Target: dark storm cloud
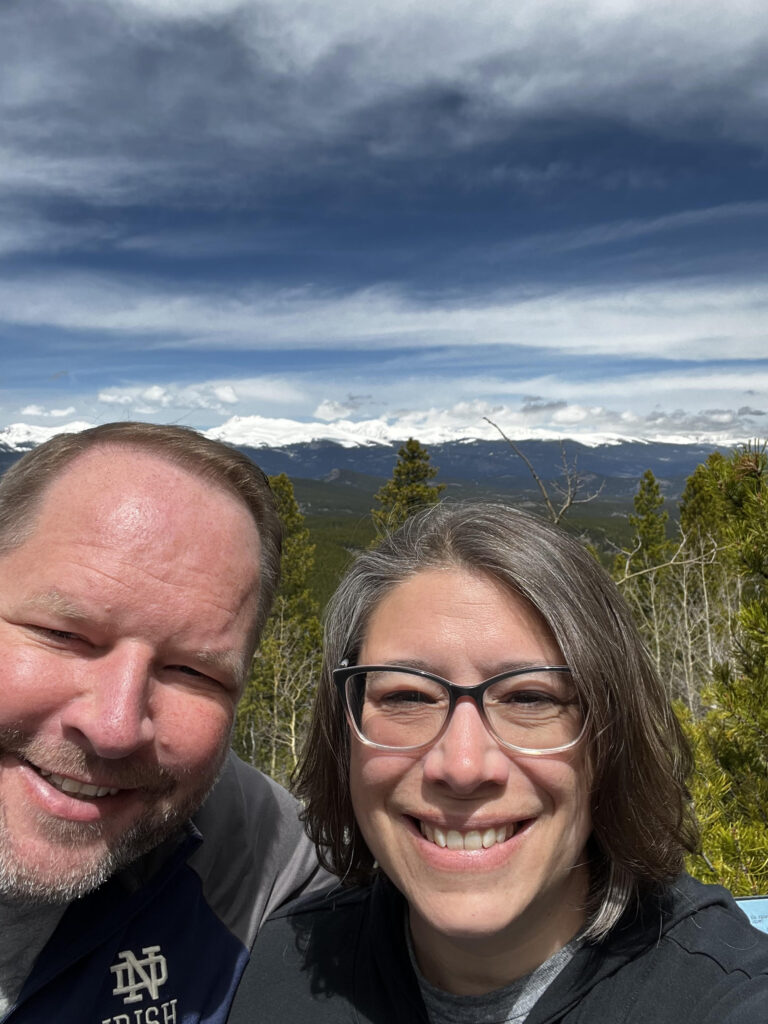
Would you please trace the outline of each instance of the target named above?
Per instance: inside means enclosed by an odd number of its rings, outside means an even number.
[[[202,202],[227,189],[251,196],[280,187],[276,176],[323,181],[349,175],[400,175],[399,164],[471,151],[478,158],[476,172],[456,164],[455,172],[482,180],[495,172],[514,181],[541,181],[568,170],[569,159],[553,160],[548,143],[561,137],[563,122],[601,121],[652,134],[661,146],[672,131],[678,136],[714,135],[763,146],[767,114],[759,98],[768,80],[765,18],[755,14],[748,33],[712,8],[707,19],[691,21],[696,5],[681,4],[678,17],[652,18],[638,6],[622,22],[603,5],[586,3],[570,13],[555,4],[521,5],[516,18],[491,5],[485,14],[465,2],[434,5],[373,4],[367,18],[354,16],[346,5],[285,3],[189,4],[38,0],[5,4],[0,19],[0,80],[10,183],[21,192],[74,193],[144,203],[153,195],[182,202],[187,191]],[[523,142],[519,160],[500,157],[495,147],[518,136]],[[681,44],[687,35],[698,48],[697,60]],[[29,160],[28,177],[12,169]]]

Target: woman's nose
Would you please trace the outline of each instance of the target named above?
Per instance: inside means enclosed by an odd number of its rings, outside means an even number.
[[[486,728],[476,703],[469,697],[461,697],[455,706],[452,718],[444,734],[424,755],[424,776],[429,781],[446,785],[456,793],[469,794],[484,786],[502,786],[507,780],[509,769],[509,757]]]

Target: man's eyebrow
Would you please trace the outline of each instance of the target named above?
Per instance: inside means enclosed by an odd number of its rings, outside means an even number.
[[[50,590],[31,595],[23,601],[21,606],[23,610],[50,612],[71,620],[84,621],[90,617],[86,610],[56,588],[51,588]]]
[[[21,607],[23,611],[40,611],[54,614],[73,622],[83,622],[92,621],[93,616],[81,606],[56,588],[31,595],[23,601]],[[248,672],[249,660],[234,651],[217,651],[209,649],[191,651],[183,657],[208,667],[222,671],[239,683],[244,682]]]
[[[244,681],[248,666],[244,658],[232,651],[216,651],[209,649],[194,651],[191,657],[195,662],[225,672],[239,683]]]

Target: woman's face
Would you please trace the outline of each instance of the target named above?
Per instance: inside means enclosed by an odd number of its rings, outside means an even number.
[[[409,901],[412,936],[422,968],[446,941],[480,947],[488,952],[515,949],[534,967],[570,940],[583,923],[589,878],[585,848],[590,831],[589,774],[582,743],[560,755],[524,756],[502,748],[487,731],[471,698],[460,698],[446,733],[431,747],[416,753],[377,751],[352,738],[350,778],[353,805],[360,828],[379,865]],[[392,589],[372,614],[358,661],[362,664],[398,664],[423,668],[460,685],[470,686],[517,665],[563,665],[563,656],[543,619],[530,604],[485,575],[452,568],[423,571]],[[490,835],[496,829],[496,841],[479,849],[462,849],[468,832]]]

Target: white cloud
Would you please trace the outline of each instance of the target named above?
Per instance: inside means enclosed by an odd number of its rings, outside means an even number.
[[[552,419],[554,423],[562,425],[564,429],[577,424],[582,423],[588,419],[594,419],[601,414],[603,410],[599,407],[590,409],[577,405],[570,405],[554,412]]]
[[[197,20],[230,14],[242,9],[244,5],[244,0],[108,0],[114,8],[121,8],[128,13],[139,13],[149,18],[175,19],[181,21]]]
[[[144,415],[153,415],[161,410],[176,409],[202,409],[223,413],[224,405],[217,399],[213,389],[208,385],[179,387],[174,385],[166,386],[154,385],[149,387],[133,386],[102,390],[98,395],[98,401],[103,404],[129,408]]]
[[[70,406],[66,408],[56,408],[46,409],[42,406],[35,404],[31,404],[24,407],[21,411],[22,415],[28,415],[38,417],[61,418],[73,415],[76,410],[74,406]]]
[[[344,402],[326,399],[321,402],[315,410],[313,415],[318,419],[325,422],[337,420],[349,415],[354,409]]]
[[[768,283],[733,284],[709,279],[621,288],[570,288],[540,296],[511,291],[477,299],[471,304],[437,299],[425,307],[393,288],[369,288],[346,294],[324,293],[312,288],[272,291],[261,288],[243,289],[235,295],[173,293],[94,275],[52,274],[43,278],[0,282],[0,322],[59,329],[145,336],[156,344],[193,349],[225,346],[246,349],[360,347],[404,345],[461,347],[492,344],[546,348],[574,353],[697,359],[751,359],[764,350],[768,317]]]
[[[427,407],[419,406],[417,390],[399,389],[399,398],[415,400],[413,405],[379,401],[386,411],[377,416],[348,416],[342,402],[327,400],[319,404],[314,415],[303,419],[264,415],[245,408],[242,414],[226,417],[219,426],[208,429],[207,434],[241,444],[278,446],[326,438],[348,445],[398,441],[413,435],[428,445],[459,438],[498,439],[497,425],[512,440],[570,438],[589,444],[630,437],[674,442],[737,443],[768,434],[768,412],[757,408],[728,406],[726,395],[720,405],[655,405],[649,408],[630,408],[620,403],[626,396],[614,393],[610,404],[559,400],[535,401],[524,397],[514,401],[495,401],[479,398],[439,404],[444,391],[438,386],[429,390],[435,402]],[[159,399],[153,406],[144,402],[141,389],[122,396],[128,401],[123,414],[163,422],[176,420],[185,410],[180,403],[188,397],[171,398],[175,388],[156,385],[146,389]],[[86,424],[49,428],[16,423],[0,433],[0,439],[13,443],[42,440],[59,430],[82,429]],[[121,394],[111,394],[110,401],[121,402]]]
[[[131,405],[140,400],[140,389],[136,388],[132,389],[116,388],[117,389],[103,390],[98,393],[97,400],[102,403],[111,405],[126,406]]]
[[[532,387],[544,390],[551,396],[586,401],[614,402],[620,397],[623,404],[629,405],[636,409],[649,409],[658,401],[671,401],[682,402],[689,408],[697,407],[704,408],[719,400],[732,405],[735,410],[743,405],[745,398],[752,392],[768,405],[768,369],[750,368],[748,374],[737,366],[731,369],[719,365],[716,369],[697,371],[660,371],[652,373],[627,373],[621,376],[611,375],[579,380],[555,375],[530,379],[526,383]]]
[[[36,153],[12,148],[7,144],[0,148],[0,192],[26,195],[37,194],[42,190],[53,195],[79,196],[92,199],[96,193],[101,201],[117,200],[125,197],[125,184],[134,179],[138,166],[130,156],[118,157],[97,154],[88,156],[65,153],[58,155]],[[159,165],[148,163],[143,169],[143,174],[160,170]],[[69,231],[79,235],[82,229],[68,224]],[[60,227],[59,232],[64,237],[65,229]]]
[[[156,385],[144,388],[141,392],[141,398],[148,402],[157,402],[161,403],[170,401],[172,397],[169,393],[167,388]]]
[[[300,400],[302,394],[295,386],[278,378],[264,378],[260,379],[246,378],[230,382],[208,381],[182,384],[173,382],[147,385],[134,384],[103,388],[98,392],[97,401],[104,405],[130,409],[132,414],[140,413],[147,416],[155,416],[162,411],[173,410],[177,412],[203,411],[228,415],[233,405],[263,401],[268,401],[270,406]]]
[[[297,379],[282,376],[267,375],[260,377],[237,378],[232,380],[231,386],[241,402],[267,402],[279,405],[300,405],[307,401],[308,397],[301,381],[301,375],[297,375]]]
[[[717,206],[686,210],[660,217],[626,219],[612,222],[604,222],[576,229],[535,233],[517,240],[495,246],[492,251],[496,259],[584,249],[697,227],[713,228],[724,225],[737,224],[744,221],[751,222],[768,218],[768,202],[754,201],[721,204]]]
[[[229,384],[225,384],[223,385],[215,385],[212,389],[215,396],[219,401],[225,404],[237,404],[238,400],[238,396],[234,388]]]

